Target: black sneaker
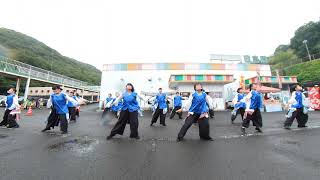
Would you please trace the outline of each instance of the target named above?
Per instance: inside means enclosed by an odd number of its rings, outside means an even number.
[[[166,126],[166,124],[162,124],[162,126]]]
[[[261,129],[261,128],[256,127],[255,130],[259,133],[263,133]]]
[[[241,127],[241,132],[242,134],[246,134],[245,127]]]
[[[309,126],[304,125],[302,126],[298,126],[298,128],[307,128]]]
[[[292,129],[288,126],[284,126],[284,129],[289,130],[290,130]]]
[[[178,136],[176,141],[179,142],[183,140],[183,138],[179,137]]]
[[[209,141],[214,141],[214,139],[210,137],[206,138],[201,138],[203,137],[199,138],[202,140]]]
[[[110,135],[106,137],[106,140],[109,140],[113,138],[113,137],[114,136]]]
[[[154,126],[152,125],[155,123],[151,122],[150,126]]]
[[[13,128],[19,128],[19,125],[14,125],[16,126],[8,126],[6,127],[10,129]]]
[[[44,132],[50,130],[50,128],[46,128],[41,131],[42,132]]]

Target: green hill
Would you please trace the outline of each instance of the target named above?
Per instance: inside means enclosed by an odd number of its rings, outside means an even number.
[[[320,21],[311,22],[311,21],[301,26],[296,30],[294,35],[291,39],[289,44],[279,45],[276,49],[274,53],[270,58],[269,64],[271,65],[272,70],[279,70],[280,75],[297,75],[299,82],[303,83],[308,82],[314,82],[319,81],[320,61]],[[315,61],[309,63],[309,58],[305,43],[306,41],[309,50],[311,59]]]
[[[313,60],[315,61],[301,63],[284,68],[284,71],[286,75],[296,75],[298,79],[298,81],[303,83],[308,82],[312,82],[319,81],[320,79],[320,60]]]
[[[101,77],[101,71],[93,66],[62,55],[60,53],[41,42],[33,38],[21,33],[11,30],[3,28],[0,28],[0,55],[4,56],[41,68],[48,70],[52,70],[54,72],[70,77],[84,81],[88,82],[94,85],[99,85]]]

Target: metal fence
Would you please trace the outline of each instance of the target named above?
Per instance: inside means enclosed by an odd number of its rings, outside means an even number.
[[[320,60],[320,53],[316,53],[318,54],[311,54],[309,59],[309,56],[308,56],[301,58],[294,59],[289,61],[288,64],[289,65],[291,66],[292,65],[298,64],[311,61],[315,61]]]
[[[59,84],[70,87],[75,88],[84,89],[86,90],[98,92],[100,88],[98,87],[100,86],[95,86],[86,82],[82,81],[62,75],[49,71],[27,64],[14,60],[1,56],[0,57],[0,71],[10,73],[15,75],[38,80],[55,84]]]

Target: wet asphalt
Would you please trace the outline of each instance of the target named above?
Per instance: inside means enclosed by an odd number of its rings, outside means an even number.
[[[101,112],[96,111],[97,105],[84,106],[77,122],[69,124],[69,135],[61,135],[58,128],[49,132],[43,133],[39,132],[45,127],[45,120],[48,115],[48,110],[34,110],[33,116],[27,116],[23,113],[19,129],[12,129],[0,128],[0,180],[88,180],[118,179],[143,180],[169,180],[173,179],[222,180],[320,180],[320,112],[310,112],[308,128],[298,129],[295,121],[292,131],[281,129],[284,118],[284,113],[263,113],[264,134],[256,134],[253,127],[249,128],[247,136],[240,136],[240,116],[233,126],[230,122],[230,112],[216,112],[216,118],[210,120],[211,135],[216,141],[210,142],[199,140],[197,126],[192,126],[186,136],[185,141],[177,143],[175,139],[183,121],[176,119],[171,120],[167,119],[167,127],[161,127],[158,122],[154,127],[149,127],[151,116],[147,111],[144,117],[139,117],[140,127],[139,125],[140,140],[129,139],[129,125],[123,136],[118,136],[107,142],[105,138],[117,120],[110,115],[105,120],[101,120]],[[0,109],[0,116],[3,116],[3,109]]]

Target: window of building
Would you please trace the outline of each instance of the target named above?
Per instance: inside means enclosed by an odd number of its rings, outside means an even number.
[[[35,93],[38,93],[38,90],[35,90]]]
[[[191,93],[189,92],[181,92],[181,96],[184,97],[189,97]]]

